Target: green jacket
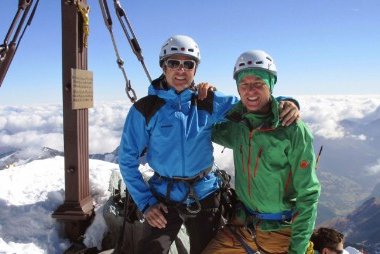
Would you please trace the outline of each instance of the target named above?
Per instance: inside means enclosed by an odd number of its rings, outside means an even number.
[[[281,127],[279,119],[278,102],[272,97],[272,112],[264,116],[247,112],[240,101],[227,115],[227,121],[216,125],[213,130],[213,141],[223,146],[233,149],[235,170],[235,185],[237,196],[249,209],[263,213],[275,213],[290,210],[294,213],[292,223],[273,221],[261,221],[259,225],[261,230],[272,231],[291,226],[292,235],[289,253],[305,253],[309,239],[313,230],[316,217],[317,203],[320,193],[320,185],[315,172],[316,163],[313,145],[313,138],[311,132],[304,122],[300,120],[287,127]]]

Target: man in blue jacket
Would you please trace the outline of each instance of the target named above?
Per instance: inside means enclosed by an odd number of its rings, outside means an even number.
[[[202,100],[198,99],[193,80],[200,60],[200,52],[197,44],[191,37],[180,35],[169,38],[162,46],[159,61],[164,73],[150,85],[148,95],[138,101],[131,107],[126,120],[122,136],[119,153],[119,162],[122,176],[130,193],[138,207],[145,217],[143,236],[138,245],[138,253],[167,253],[181,226],[184,222],[190,239],[191,253],[200,253],[217,232],[221,221],[219,183],[218,179],[212,170],[213,162],[213,148],[211,140],[212,125],[222,120],[238,99],[233,96],[226,96],[219,92],[208,92],[207,97]],[[139,170],[139,157],[146,150],[147,161],[155,174],[146,183]],[[292,103],[288,103],[289,107],[284,112],[290,118],[289,122],[294,121],[299,112]]]

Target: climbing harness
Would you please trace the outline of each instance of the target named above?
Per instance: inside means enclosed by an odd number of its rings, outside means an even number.
[[[262,213],[255,211],[253,211],[240,202],[239,205],[243,207],[248,216],[254,218],[252,219],[267,220],[278,221],[287,222],[291,222],[293,214],[294,213],[290,210],[280,212],[276,213]]]
[[[249,246],[245,243],[241,236],[235,230],[232,225],[227,225],[228,229],[232,232],[236,239],[240,242],[247,253],[253,253],[270,254],[262,248],[259,244],[257,240],[256,228],[258,223],[262,220],[273,221],[277,221],[289,224],[291,223],[293,213],[290,210],[276,213],[260,213],[256,211],[253,211],[245,206],[242,202],[238,202],[236,206],[237,210],[242,208],[244,214],[246,214],[244,220],[245,229],[249,232],[256,245],[258,249],[256,252]]]
[[[21,40],[22,39],[27,27],[30,26],[39,2],[39,0],[36,1],[27,22],[24,27],[23,26],[26,18],[31,7],[33,3],[33,0],[19,0],[18,8],[16,13],[11,24],[3,42],[0,46],[0,88],[11,63],[19,45]],[[17,28],[15,32],[11,41],[9,41],[15,28],[18,22]],[[22,28],[23,28],[21,35],[18,39],[20,33]],[[19,21],[20,15],[21,19]]]
[[[135,92],[131,85],[131,83],[127,76],[126,72],[124,68],[124,62],[120,56],[114,36],[112,29],[112,24],[113,24],[108,5],[106,0],[99,0],[100,7],[105,24],[110,34],[114,49],[117,59],[117,63],[123,74],[126,84],[125,90],[127,95],[133,104],[137,99],[137,97]],[[131,47],[133,52],[134,52],[138,59],[141,63],[146,74],[150,83],[152,80],[143,59],[141,48],[139,45],[132,28],[128,20],[125,12],[118,0],[113,0],[116,13],[126,36]],[[131,33],[129,34],[125,25],[122,20],[123,16]]]
[[[154,177],[168,181],[166,194],[165,199],[166,204],[171,204],[175,203],[177,205],[182,205],[186,200],[186,210],[189,216],[195,215],[199,213],[202,208],[199,199],[194,190],[194,185],[200,180],[207,175],[212,171],[212,166],[201,172],[195,176],[189,178],[181,177],[168,177],[159,175],[156,171],[154,174]],[[186,184],[189,190],[182,200],[175,202],[171,201],[170,196],[174,183],[181,183],[179,182]],[[156,191],[152,190],[154,193]]]
[[[286,222],[290,222],[292,218],[292,214],[293,214],[291,210],[275,213],[258,213],[260,212],[250,210],[250,209],[243,205],[247,212],[248,216],[251,216],[256,219],[263,220],[282,221]]]

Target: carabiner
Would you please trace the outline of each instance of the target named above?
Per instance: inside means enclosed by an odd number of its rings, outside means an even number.
[[[134,90],[131,86],[130,84],[130,80],[128,80],[128,81],[125,88],[126,93],[128,97],[131,101],[133,103],[135,103],[137,99],[137,98],[136,94]]]
[[[189,203],[186,207],[186,210],[191,214],[196,214],[200,212],[201,210],[201,205],[199,201],[199,199],[194,192],[193,188],[194,187],[190,186],[189,195],[188,194],[188,199],[192,199],[194,200],[196,205],[196,209],[191,209],[191,205]]]

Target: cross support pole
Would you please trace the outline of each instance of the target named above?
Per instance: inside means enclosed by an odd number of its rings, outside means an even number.
[[[90,194],[89,187],[89,158],[88,109],[72,109],[72,99],[71,68],[87,70],[87,47],[84,46],[83,37],[83,18],[78,10],[78,4],[87,5],[87,0],[61,0],[62,16],[62,81],[63,103],[64,162],[65,186],[65,200],[63,204],[56,209],[52,216],[54,218],[63,221],[66,235],[69,239],[75,242],[80,242],[94,215],[93,208],[93,200]]]

